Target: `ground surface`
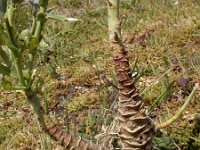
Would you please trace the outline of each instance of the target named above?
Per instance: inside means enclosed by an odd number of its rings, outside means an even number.
[[[50,0],[50,7],[53,13],[77,18],[81,21],[74,23],[62,22],[50,20],[46,23],[44,34],[44,40],[47,46],[41,46],[35,66],[38,75],[34,84],[36,89],[40,93],[43,105],[48,111],[50,116],[56,118],[57,121],[66,126],[66,131],[76,135],[80,135],[88,139],[94,139],[95,135],[101,133],[102,129],[113,123],[113,116],[116,112],[117,102],[117,92],[115,75],[111,57],[107,35],[107,13],[105,1],[101,0],[97,1],[93,0],[82,1],[80,0],[58,1]],[[136,83],[137,87],[147,106],[151,106],[156,99],[159,103],[153,110],[153,116],[155,121],[162,122],[168,119],[176,113],[192,90],[195,83],[200,83],[200,66],[200,0],[125,0],[121,2],[121,15],[124,15],[123,34],[130,58],[130,62],[134,73],[142,74]],[[1,91],[0,96],[0,149],[21,149],[25,150],[34,149],[62,149],[45,136],[38,133],[38,127],[33,114],[29,106],[24,99],[24,95],[20,91],[16,92],[8,91]],[[170,126],[161,130],[155,139],[154,144],[160,149],[200,149],[200,133],[193,131],[198,128],[195,124],[198,120],[195,116],[200,113],[200,96],[198,90],[181,118]],[[16,18],[23,26],[18,26],[19,30],[28,26],[29,22],[22,19],[27,18],[28,21],[30,13],[24,13],[27,9],[22,9],[20,13],[27,14],[22,18]],[[165,96],[159,97],[163,92]]]

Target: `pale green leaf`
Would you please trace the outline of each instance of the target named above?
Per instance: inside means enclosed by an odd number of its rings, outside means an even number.
[[[14,65],[11,67],[11,71],[10,76],[14,78],[18,77],[18,74],[16,69]]]
[[[3,47],[0,47],[0,58],[2,59],[3,63],[5,63],[9,68],[11,65],[11,63],[9,58],[5,51],[1,48]]]
[[[56,20],[61,21],[67,21],[74,22],[79,21],[79,19],[73,18],[69,18],[61,15],[57,15],[49,13],[47,13],[47,18]]]

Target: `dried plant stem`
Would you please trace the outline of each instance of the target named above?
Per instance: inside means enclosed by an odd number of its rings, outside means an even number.
[[[154,123],[148,115],[146,115],[146,109],[144,108],[144,104],[142,98],[138,94],[135,87],[133,79],[131,75],[131,71],[130,67],[128,54],[122,42],[121,31],[121,22],[119,18],[119,0],[108,0],[108,17],[109,33],[109,37],[114,64],[117,78],[118,82],[119,96],[119,107],[118,109],[119,115],[118,119],[120,123],[120,130],[118,134],[119,135],[122,147],[122,150],[128,149],[133,150],[149,150],[153,149],[152,144],[152,138],[154,131]]]
[[[41,104],[40,105],[40,100],[36,93],[29,88],[30,89],[25,90],[25,94],[28,101],[32,107],[37,117],[39,124],[40,129],[45,132],[56,141],[60,143],[63,146],[68,149],[73,149],[73,148],[77,150],[107,150],[109,149],[101,145],[93,144],[92,142],[86,141],[82,139],[79,137],[75,137],[64,132],[64,131],[61,125],[57,125],[54,123],[52,123],[51,119],[46,116],[43,108]],[[47,125],[47,122],[51,122],[49,123]],[[54,125],[49,125],[49,124],[53,124]]]
[[[110,149],[103,147],[105,146],[98,145],[88,141],[86,141],[82,139],[80,138],[82,137],[77,138],[72,136],[73,135],[66,134],[63,130],[61,126],[57,125],[54,125],[50,127],[45,131],[50,135],[51,135],[51,137],[57,141],[59,141],[60,144],[66,149],[84,150],[108,150]]]

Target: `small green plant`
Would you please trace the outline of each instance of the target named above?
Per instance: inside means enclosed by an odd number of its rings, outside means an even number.
[[[38,47],[42,38],[41,32],[42,32],[44,25],[46,21],[46,12],[48,1],[39,1],[40,10],[33,14],[33,19],[31,27],[23,30],[19,35],[18,33],[15,24],[14,18],[16,14],[16,5],[21,1],[11,1],[8,6],[6,12],[5,16],[4,23],[5,24],[1,23],[0,28],[0,42],[1,48],[0,46],[1,62],[0,66],[1,80],[1,89],[6,90],[23,90],[26,96],[29,103],[30,103],[37,114],[40,122],[44,122],[42,115],[43,110],[41,110],[40,101],[37,96],[33,91],[32,86],[34,79],[35,71],[33,67],[34,66],[34,62],[37,52]]]
[[[16,5],[22,1],[13,0],[9,2],[6,10],[4,22],[0,24],[0,73],[1,81],[0,86],[2,90],[19,90],[23,91],[27,101],[32,107],[37,117],[39,125],[40,132],[44,132],[48,133],[51,137],[60,142],[63,146],[71,148],[77,147],[81,147],[86,146],[86,147],[95,149],[103,147],[93,144],[87,142],[81,139],[73,137],[65,133],[60,125],[55,125],[49,117],[46,114],[45,110],[41,104],[41,100],[37,93],[37,89],[33,89],[34,78],[35,80],[36,71],[34,68],[35,60],[40,44],[42,40],[42,32],[45,25],[46,20],[49,18],[64,21],[77,21],[77,19],[60,16],[47,13],[48,0],[39,0],[37,4],[32,7],[40,7],[34,9],[32,16],[33,19],[30,28],[26,28],[19,34],[16,28],[15,23],[15,17],[17,9]],[[41,141],[43,144],[43,140],[41,136]],[[53,124],[53,126],[50,125]]]

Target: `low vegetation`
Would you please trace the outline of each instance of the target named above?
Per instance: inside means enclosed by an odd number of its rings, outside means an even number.
[[[88,0],[84,1],[78,0],[70,0],[66,1],[62,0],[49,0],[49,5],[46,12],[50,14],[57,14],[50,16],[45,22],[41,36],[35,46],[37,46],[37,53],[33,54],[35,58],[33,66],[28,68],[34,72],[28,72],[26,78],[26,82],[31,81],[32,90],[36,93],[47,115],[47,122],[59,124],[58,132],[61,126],[66,135],[80,136],[83,140],[89,140],[96,144],[99,143],[111,149],[116,149],[122,147],[119,138],[116,134],[120,129],[120,124],[116,117],[118,106],[118,99],[120,96],[118,86],[119,78],[116,77],[108,35],[108,27],[107,2],[104,0]],[[200,81],[199,61],[200,55],[199,49],[200,47],[200,0],[195,0],[191,1],[187,0],[124,0],[120,2],[120,12],[122,20],[121,28],[124,45],[129,54],[131,71],[134,83],[137,88],[139,96],[143,98],[145,108],[147,113],[154,121],[156,127],[153,140],[153,146],[162,150],[174,150],[178,149],[189,150],[193,150],[200,149],[200,98],[198,85]],[[23,86],[18,89],[10,90],[11,85],[18,85],[18,78],[16,78],[16,71],[11,72],[11,78],[6,74],[5,78],[0,77],[7,80],[1,80],[0,99],[0,149],[62,149],[64,148],[46,134],[40,130],[41,125],[38,125],[37,117],[29,106],[26,99],[29,91],[25,91],[26,96],[25,98]],[[23,1],[14,5],[16,10],[14,16],[16,40],[20,44],[27,41],[26,29],[30,28],[32,23],[32,14],[37,7],[27,1]],[[5,16],[4,9],[0,17],[1,27],[4,28]],[[22,56],[24,63],[29,57],[30,51],[24,51]],[[0,57],[0,61],[9,66],[9,61],[4,60],[4,57]],[[51,126],[48,131],[52,133],[55,126]],[[11,44],[16,44],[14,40]],[[40,17],[35,16],[37,20]]]

